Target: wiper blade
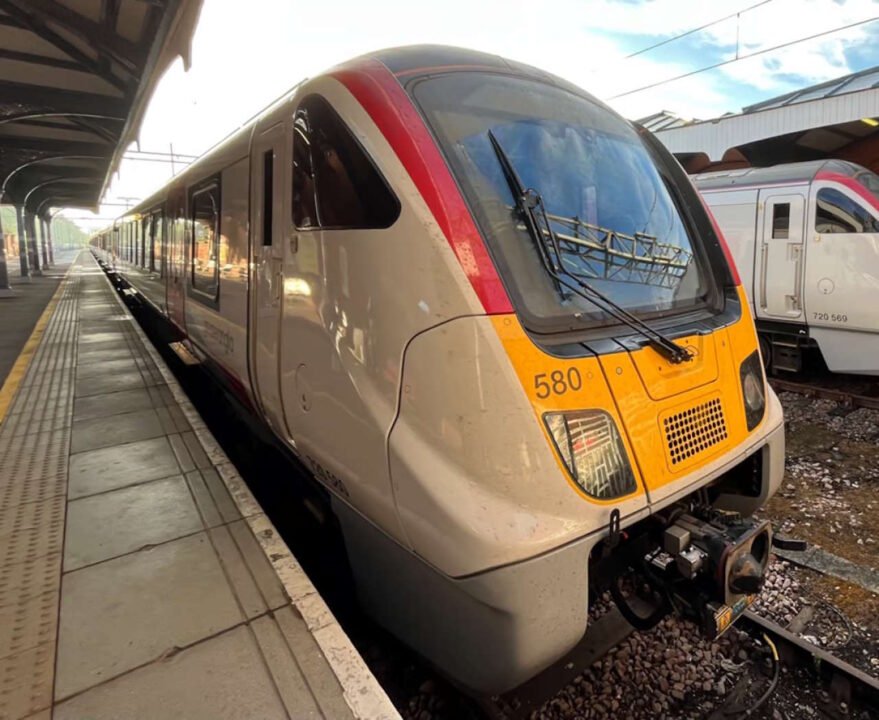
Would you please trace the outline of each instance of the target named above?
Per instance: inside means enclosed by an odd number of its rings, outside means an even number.
[[[563,287],[590,302],[615,319],[647,337],[651,346],[671,363],[676,364],[692,360],[692,355],[687,349],[662,333],[658,331],[593,287],[581,277],[565,268],[558,238],[552,228],[542,197],[537,190],[525,188],[511,161],[493,132],[489,129],[488,137],[527,229],[535,242],[542,264],[560,291]]]

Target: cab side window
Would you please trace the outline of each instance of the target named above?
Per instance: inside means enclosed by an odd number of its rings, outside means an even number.
[[[293,163],[293,222],[300,229],[356,228],[361,229],[386,228],[394,223],[399,214],[399,203],[385,181],[351,132],[327,102],[319,96],[313,95],[304,99],[294,118]]]
[[[786,239],[789,237],[790,225],[790,203],[778,203],[773,206],[773,214],[772,239]]]
[[[216,299],[219,285],[218,275],[219,267],[219,186],[215,181],[194,191],[191,196],[192,248],[192,288],[212,299]]]
[[[868,233],[879,232],[879,222],[869,211],[854,200],[836,189],[826,187],[819,190],[817,197],[815,222],[816,232],[824,234],[853,233]]]

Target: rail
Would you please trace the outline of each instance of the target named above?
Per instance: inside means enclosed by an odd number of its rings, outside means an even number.
[[[826,716],[835,720],[844,720],[850,718],[854,710],[867,711],[869,717],[879,717],[879,680],[856,668],[828,651],[813,644],[775,623],[748,610],[738,619],[737,626],[754,636],[768,636],[777,650],[779,664],[789,667],[803,667],[817,677],[823,688],[818,693],[820,709]],[[723,716],[729,720],[729,713]]]
[[[813,383],[792,381],[775,378],[769,378],[769,383],[777,392],[782,391],[798,393],[807,397],[833,400],[849,407],[861,407],[875,409],[879,409],[879,397],[865,395],[838,388],[833,388]]]

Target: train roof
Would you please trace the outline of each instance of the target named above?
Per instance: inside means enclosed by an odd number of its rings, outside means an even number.
[[[795,163],[791,163],[762,168],[751,168],[721,171],[699,174],[691,177],[698,190],[728,189],[734,187],[756,187],[768,185],[811,183],[819,172],[824,171],[840,173],[852,177],[864,168],[854,163],[840,160],[818,160]]]

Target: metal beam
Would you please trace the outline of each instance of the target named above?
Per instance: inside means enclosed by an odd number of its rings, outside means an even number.
[[[75,116],[70,118],[71,122],[83,130],[94,135],[107,142],[115,144],[119,141],[119,135],[111,130],[90,119]]]
[[[81,194],[79,194],[67,187],[56,187],[58,188],[47,187],[34,192],[29,199],[25,207],[30,212],[35,212],[38,208],[42,208],[63,205],[88,207],[90,204],[89,200]]]
[[[113,150],[113,145],[75,141],[69,141],[49,138],[13,136],[0,136],[0,150],[9,149],[31,151],[48,155],[55,154],[102,155],[109,157]]]
[[[15,4],[14,0],[0,0],[0,8],[23,23],[28,30],[55,46],[79,64],[82,71],[92,73],[118,89],[126,92],[129,88],[129,83],[116,76],[109,68],[103,68],[96,58],[92,58],[75,45],[48,27],[47,22],[58,21],[48,12],[56,12],[62,7],[66,13],[78,16],[78,14],[54,2],[46,3],[29,0],[27,11]],[[97,36],[90,40],[87,36],[83,38],[88,44],[98,45]],[[45,10],[36,5],[49,5]],[[136,78],[129,70],[129,74]],[[59,22],[62,27],[67,27]]]
[[[21,184],[22,174],[26,169],[45,164],[67,161],[96,161],[102,168],[107,155],[82,155],[66,154],[49,156],[29,160],[7,171],[5,177],[0,173],[1,182],[0,187],[0,203],[7,202],[20,203],[22,194],[17,191],[16,185]]]
[[[24,28],[21,22],[14,18],[8,15],[2,14],[4,15],[0,15],[0,26],[10,27],[17,28]]]
[[[102,0],[99,18],[105,32],[109,34],[116,34],[116,25],[118,20],[119,6],[121,0]],[[108,54],[100,53],[100,61],[103,67],[110,68],[110,60]]]
[[[38,186],[47,181],[65,180],[78,181],[93,181],[100,178],[102,174],[102,170],[97,168],[77,167],[57,167],[55,168],[40,168],[41,172],[39,171],[27,174],[27,182],[22,178],[17,184],[16,190],[20,192],[29,190],[28,185],[32,188]]]
[[[38,118],[23,118],[13,121],[19,126],[25,126],[42,127],[70,131],[75,129],[72,125],[68,123],[42,119]],[[61,118],[65,116],[57,116]]]
[[[79,63],[74,61],[44,56],[33,53],[23,52],[0,48],[0,59],[4,59],[23,62],[40,65],[83,72],[89,72]]]
[[[137,46],[114,32],[108,33],[102,25],[87,18],[55,0],[26,0],[26,5],[30,12],[45,22],[53,22],[99,51],[106,54],[122,66],[135,79],[139,80],[137,69],[143,57]]]
[[[128,103],[122,98],[56,88],[37,86],[9,81],[0,81],[0,96],[4,103],[15,104],[19,109],[8,114],[0,114],[0,122],[9,122],[20,118],[51,114],[58,115],[88,115],[113,117],[124,120],[128,112]]]

